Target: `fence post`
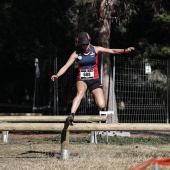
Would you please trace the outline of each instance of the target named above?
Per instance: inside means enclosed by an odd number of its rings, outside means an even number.
[[[68,151],[69,147],[69,131],[67,130],[68,126],[64,128],[61,133],[61,159],[64,160],[69,158],[69,149]]]
[[[159,170],[158,164],[156,163],[155,162],[154,169],[155,170]]]
[[[156,162],[154,165],[154,170],[159,170],[158,164]],[[154,158],[157,159],[157,156],[155,154]]]
[[[7,143],[8,141],[8,131],[2,131],[2,142]]]
[[[90,142],[91,143],[96,143],[97,145],[97,135],[96,131],[91,131]],[[91,122],[94,123],[98,123],[96,122]]]
[[[94,135],[94,131],[91,131],[90,139],[90,143],[94,143],[95,139]]]

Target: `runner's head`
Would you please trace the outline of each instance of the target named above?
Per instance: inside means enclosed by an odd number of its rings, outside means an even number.
[[[90,41],[91,39],[88,33],[86,32],[80,32],[78,36],[78,40],[77,38],[78,42],[78,45],[84,54],[85,53],[89,53],[90,49],[89,48]]]
[[[80,46],[85,45],[89,45],[91,39],[88,33],[86,32],[80,32],[78,36],[78,45]]]

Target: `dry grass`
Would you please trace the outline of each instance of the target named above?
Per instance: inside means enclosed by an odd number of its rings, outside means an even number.
[[[66,160],[60,160],[60,143],[57,139],[54,140],[55,134],[29,134],[25,135],[21,134],[9,134],[10,141],[6,144],[0,142],[0,169],[3,170],[127,170],[132,167],[153,157],[155,154],[159,157],[170,156],[170,144],[159,145],[152,145],[151,143],[143,144],[136,144],[138,143],[129,144],[125,142],[123,145],[115,144],[110,144],[100,143],[96,144],[72,142],[69,148],[70,154],[70,158]],[[159,170],[166,170],[170,169],[170,167],[163,166],[159,166]],[[154,169],[153,165],[146,169],[148,170],[152,170]]]

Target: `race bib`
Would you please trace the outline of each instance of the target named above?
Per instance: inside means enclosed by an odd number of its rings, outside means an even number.
[[[80,69],[80,77],[81,79],[88,78],[94,78],[94,70],[92,69]]]

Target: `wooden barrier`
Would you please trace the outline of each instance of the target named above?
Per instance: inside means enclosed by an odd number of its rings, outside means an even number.
[[[61,124],[54,123],[55,122],[65,122],[66,118],[66,114],[65,116],[32,116],[26,115],[28,116],[0,116],[0,125],[2,132],[2,141],[4,142],[8,142],[8,131],[22,131],[26,130],[31,131],[50,131],[61,130],[61,159],[65,159],[69,157],[69,153],[68,149],[69,145],[69,131],[64,129],[66,128],[66,127],[64,123],[59,123]],[[105,114],[104,116],[98,115],[82,116],[76,115],[74,122],[102,122],[103,120],[105,123],[107,118]],[[9,129],[6,131],[4,131],[4,129]],[[42,122],[44,123],[39,123]],[[56,125],[56,124],[57,124],[57,128]]]
[[[113,124],[99,123],[74,123],[74,125],[72,126],[68,126],[67,124],[63,123],[6,123],[2,122],[1,124],[0,122],[0,131],[61,131],[61,159],[64,159],[62,160],[69,158],[69,149],[68,151],[69,143],[69,131],[170,131],[170,124],[158,124],[138,123],[117,123]]]
[[[94,124],[92,123],[74,123],[74,125],[73,126],[69,126],[68,125],[67,130],[72,131],[170,131],[170,124],[158,124],[150,123],[152,124],[146,123],[117,123],[113,124],[99,123]],[[65,126],[64,123],[0,123],[0,131],[58,131],[56,130],[60,131],[63,130]]]
[[[66,120],[66,116],[0,116],[0,122],[64,122]],[[74,121],[75,122],[81,122],[79,121],[88,122],[93,122],[98,121],[96,122],[102,121],[106,121],[106,116],[104,115],[105,116],[94,115],[86,116],[82,116],[76,115]]]

